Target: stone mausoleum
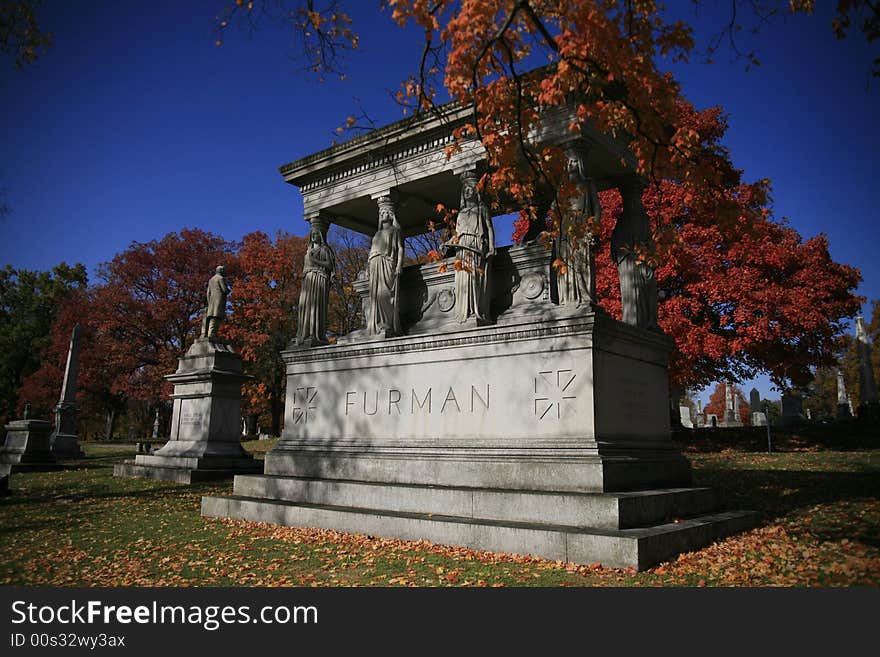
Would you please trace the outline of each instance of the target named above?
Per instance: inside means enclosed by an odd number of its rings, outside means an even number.
[[[283,436],[265,459],[264,474],[236,475],[232,497],[203,497],[202,514],[451,544],[608,566],[644,568],[752,525],[754,514],[719,510],[714,491],[693,486],[689,462],[671,443],[667,361],[673,342],[657,328],[654,272],[633,253],[650,240],[650,225],[640,200],[644,185],[625,146],[585,124],[577,134],[568,129],[572,116],[563,111],[546,112],[536,141],[561,145],[568,155],[570,175],[578,177],[585,191],[579,211],[600,213],[596,191],[618,187],[625,203],[611,246],[622,280],[623,322],[609,317],[595,300],[594,266],[589,239],[577,246],[558,239],[553,251],[539,242],[496,249],[490,206],[476,189],[486,155],[476,140],[447,158],[453,130],[469,120],[469,110],[448,105],[441,114],[412,117],[282,166],[284,180],[300,188],[311,232],[299,308],[299,335],[282,354],[288,372]],[[364,327],[328,345],[326,338],[326,297],[334,259],[325,237],[332,223],[372,236],[369,266],[356,284],[366,310]],[[448,243],[445,261],[402,267],[404,239],[424,231],[438,203],[458,209],[455,238]],[[570,264],[563,273],[550,265],[559,256]]]

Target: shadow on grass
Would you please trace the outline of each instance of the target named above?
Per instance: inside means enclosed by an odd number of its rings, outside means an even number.
[[[721,493],[724,506],[731,509],[747,509],[759,512],[764,523],[798,515],[810,515],[814,507],[835,505],[836,517],[827,512],[821,513],[822,518],[811,522],[811,531],[823,540],[855,539],[880,548],[880,526],[861,517],[865,512],[864,503],[875,504],[873,512],[880,515],[880,476],[877,471],[868,469],[864,472],[740,469],[709,466],[695,471],[696,484],[715,487]]]
[[[128,490],[107,490],[105,486],[96,482],[75,482],[77,486],[65,488],[11,489],[10,494],[0,500],[0,514],[7,513],[6,519],[0,525],[0,536],[23,530],[39,530],[50,527],[59,531],[77,525],[87,518],[105,513],[106,509],[91,509],[82,502],[118,502],[121,506],[119,513],[125,513],[125,501],[135,499],[148,504],[186,495],[198,498],[208,494],[230,494],[232,482],[205,482],[191,485],[175,484],[164,484],[158,487]],[[107,486],[112,485],[114,480],[106,481]],[[100,484],[103,490],[95,490]],[[64,518],[58,519],[59,512]]]

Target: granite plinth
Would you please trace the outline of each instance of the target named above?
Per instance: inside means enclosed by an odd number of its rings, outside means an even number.
[[[62,467],[56,460],[51,451],[50,442],[50,434],[54,425],[45,421],[33,419],[12,421],[5,426],[6,432],[6,438],[3,446],[0,450],[0,474],[58,469]]]
[[[251,377],[243,374],[241,357],[226,343],[212,338],[199,338],[179,361],[178,371],[164,377],[174,383],[171,435],[163,447],[150,454],[138,454],[134,460],[114,466],[114,476],[151,478],[182,483],[229,478],[238,473],[262,472],[262,463],[254,459],[241,445],[240,393],[241,383]]]
[[[288,377],[284,431],[276,448],[266,455],[264,475],[236,476],[232,497],[203,497],[202,514],[436,542],[617,567],[643,568],[752,525],[756,516],[748,512],[720,512],[714,492],[692,486],[690,464],[671,443],[666,363],[671,341],[661,334],[622,324],[601,313],[549,313],[542,318],[508,318],[491,327],[448,327],[445,332],[380,340],[362,340],[312,349],[283,351]]]
[[[629,499],[606,493],[586,495],[560,514],[553,503],[561,501],[557,496],[549,495],[523,516],[531,519],[517,521],[517,508],[505,505],[520,496],[520,491],[470,491],[452,488],[423,489],[419,492],[429,495],[428,508],[441,511],[413,511],[394,504],[391,509],[371,507],[369,501],[382,498],[408,501],[412,491],[392,490],[356,499],[353,506],[332,505],[310,502],[237,495],[227,497],[207,496],[202,499],[202,515],[206,517],[225,517],[295,526],[320,527],[346,532],[457,545],[489,551],[521,554],[585,564],[600,563],[603,567],[645,569],[685,551],[698,549],[724,537],[751,528],[756,522],[756,513],[737,511],[702,513],[693,517],[679,517],[676,513],[697,510],[707,501],[702,489],[667,491],[644,491]],[[336,498],[332,489],[321,494],[321,489],[340,485],[343,493],[355,492],[362,483],[320,481],[312,494],[299,500],[328,497],[345,502],[346,494]],[[455,507],[472,496],[481,497],[487,503],[470,509]],[[665,518],[653,524],[616,528],[612,525],[643,522],[653,517]],[[238,483],[247,477],[235,476],[235,489],[252,487]],[[557,524],[558,519],[576,520],[578,524]],[[448,505],[437,504],[442,497],[447,497]]]

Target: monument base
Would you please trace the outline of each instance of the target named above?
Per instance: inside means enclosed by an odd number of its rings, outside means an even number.
[[[241,429],[240,416],[240,385],[250,377],[243,374],[241,358],[224,342],[211,338],[199,338],[179,361],[178,371],[165,377],[174,383],[171,435],[163,447],[151,454],[137,454],[135,459],[114,466],[114,476],[147,478],[187,484],[202,481],[232,478],[237,473],[262,473],[262,462],[254,459],[240,444]]]
[[[203,517],[225,517],[295,526],[330,528],[337,531],[466,546],[474,549],[521,554],[585,564],[600,563],[603,567],[644,569],[687,551],[698,549],[724,537],[753,527],[757,516],[751,512],[718,512],[714,491],[704,488],[667,489],[617,493],[578,493],[415,485],[408,486],[358,481],[236,475],[233,497],[206,496],[201,500]]]
[[[880,424],[880,402],[868,402],[870,403],[859,405],[858,416],[859,421],[871,424]]]
[[[51,450],[55,457],[61,459],[73,459],[85,457],[85,453],[82,449],[77,436],[69,434],[53,433],[50,440]]]
[[[203,497],[202,514],[434,542],[639,570],[753,525],[756,516],[748,512],[720,512],[713,492],[692,486],[690,464],[671,442],[666,361],[672,343],[666,336],[625,325],[601,314],[565,314],[431,334],[347,343],[313,349],[283,351],[288,373],[285,427],[278,446],[267,454],[264,475],[235,477],[232,497]]]
[[[0,474],[8,474],[22,472],[53,470],[63,468],[57,462],[50,449],[50,434],[53,427],[51,423],[41,420],[28,420],[14,420],[5,426],[7,432],[5,442],[0,452]]]

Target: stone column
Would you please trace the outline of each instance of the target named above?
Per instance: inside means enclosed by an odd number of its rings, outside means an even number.
[[[77,440],[76,413],[76,398],[80,328],[77,323],[72,330],[63,383],[59,402],[55,408],[55,427],[50,440],[52,454],[60,458],[79,458],[85,456]]]
[[[633,176],[625,178],[618,186],[623,199],[623,211],[612,234],[611,247],[612,258],[618,267],[619,273],[622,304],[622,322],[647,329],[659,330],[657,319],[657,287],[653,267],[643,258],[653,253],[653,242],[651,234],[650,221],[644,209],[641,198],[645,185],[641,178]]]

